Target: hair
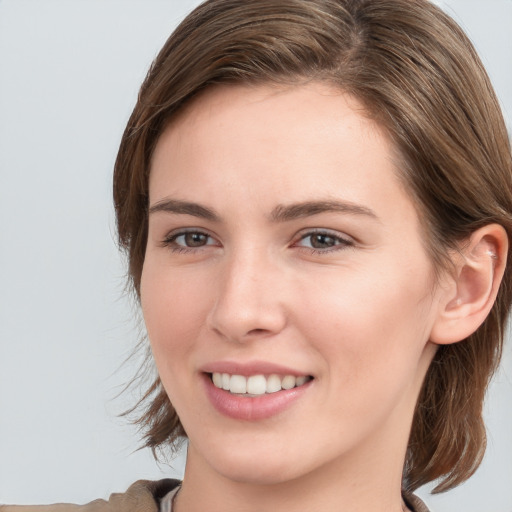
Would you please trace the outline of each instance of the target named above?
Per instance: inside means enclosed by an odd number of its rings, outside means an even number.
[[[422,222],[426,247],[436,270],[448,269],[448,254],[480,227],[494,222],[503,226],[512,241],[512,155],[505,125],[493,88],[471,42],[457,24],[439,8],[425,0],[207,0],[188,15],[169,38],[149,70],[123,136],[114,170],[114,198],[120,244],[128,256],[130,282],[138,298],[148,230],[148,180],[153,150],[164,129],[180,109],[204,89],[219,84],[297,84],[313,81],[325,82],[356,97],[364,106],[366,113],[388,132],[400,156],[399,173],[416,204]],[[479,466],[485,449],[486,437],[481,408],[488,383],[500,360],[506,323],[512,300],[511,252],[509,247],[505,275],[490,314],[478,330],[460,343],[440,346],[427,373],[415,411],[404,468],[403,486],[411,491],[428,482],[439,479],[435,492],[448,490],[470,477]],[[157,450],[172,448],[186,434],[157,376],[135,408],[143,408],[138,422],[144,433],[145,445]]]

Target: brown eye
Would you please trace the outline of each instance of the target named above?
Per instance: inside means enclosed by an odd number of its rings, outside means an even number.
[[[164,241],[164,245],[178,250],[195,249],[205,247],[205,246],[216,245],[216,241],[209,234],[198,231],[187,231],[185,232],[181,232],[170,236]]]
[[[310,244],[312,248],[319,249],[327,249],[332,247],[336,245],[336,241],[335,237],[325,234],[314,234],[310,236]]]
[[[182,236],[184,244],[188,247],[199,247],[208,244],[208,235],[201,233],[193,232],[195,233],[187,233]],[[182,237],[177,237],[180,238]]]
[[[296,246],[308,249],[317,252],[323,252],[327,253],[334,250],[344,249],[345,248],[354,245],[353,241],[344,238],[333,233],[325,231],[311,232],[304,235],[296,244]]]

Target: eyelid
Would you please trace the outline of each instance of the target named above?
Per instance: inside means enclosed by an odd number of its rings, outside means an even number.
[[[324,228],[310,228],[302,230],[298,233],[292,245],[315,253],[327,253],[341,250],[352,247],[356,244],[356,241],[350,236],[335,230]],[[308,247],[297,245],[302,241],[313,235],[325,235],[334,239],[338,242],[331,247],[319,249],[321,248]]]
[[[178,252],[190,252],[202,250],[206,247],[219,246],[221,245],[216,237],[206,229],[191,227],[185,228],[178,228],[171,231],[164,236],[161,245],[164,247],[170,248]],[[203,235],[216,242],[214,243],[207,243],[203,245],[195,247],[189,247],[185,245],[176,244],[176,239],[187,234],[198,234]]]
[[[331,236],[334,238],[338,238],[345,241],[354,243],[357,241],[353,237],[343,232],[334,229],[317,227],[313,227],[311,228],[305,228],[301,230],[297,233],[296,238],[299,239],[306,237],[313,234],[323,234]]]

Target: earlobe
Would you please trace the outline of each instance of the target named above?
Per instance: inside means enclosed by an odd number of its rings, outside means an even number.
[[[447,283],[442,289],[443,295],[439,303],[438,315],[432,330],[430,340],[437,344],[451,344],[462,340],[474,333],[484,321],[493,306],[504,273],[508,248],[508,242],[507,235],[503,227],[497,224],[490,224],[475,231],[454,257],[455,270],[453,274],[446,277]]]

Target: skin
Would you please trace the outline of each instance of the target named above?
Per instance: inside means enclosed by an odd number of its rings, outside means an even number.
[[[284,88],[229,86],[211,88],[189,104],[162,134],[153,157],[150,178],[149,236],[141,284],[141,303],[154,357],[163,384],[190,439],[185,479],[176,504],[177,512],[188,511],[398,511],[403,509],[400,486],[408,435],[420,386],[437,347],[429,339],[449,292],[435,283],[432,265],[424,249],[419,218],[411,198],[398,179],[393,146],[384,132],[364,115],[357,100],[324,84],[312,84]],[[293,405],[273,417],[257,421],[239,421],[219,413],[205,395],[202,366],[218,361],[281,363],[313,378],[307,390]],[[276,212],[289,205],[306,202],[342,202],[345,208],[276,219]],[[200,205],[215,213],[215,218],[206,218],[194,210],[176,211],[174,200]]]

